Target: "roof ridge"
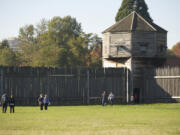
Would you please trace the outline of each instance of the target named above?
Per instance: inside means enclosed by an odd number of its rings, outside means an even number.
[[[131,32],[133,29],[135,16],[135,11],[131,12],[133,13],[133,16],[131,24]]]

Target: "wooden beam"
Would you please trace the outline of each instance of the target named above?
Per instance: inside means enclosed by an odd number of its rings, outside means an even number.
[[[154,78],[159,79],[178,79],[179,78],[180,80],[180,76],[154,76]]]
[[[57,74],[55,75],[49,75],[47,76],[54,77],[73,77],[75,75],[71,74]]]
[[[172,96],[173,99],[180,99],[180,96]]]

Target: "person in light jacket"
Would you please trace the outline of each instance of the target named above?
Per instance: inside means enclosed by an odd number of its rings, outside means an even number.
[[[101,94],[102,100],[102,106],[105,106],[106,104],[106,100],[107,96],[106,91],[103,91],[102,96]]]
[[[114,97],[114,95],[111,91],[108,97],[108,99],[110,103],[110,105],[113,105]]]
[[[4,93],[1,98],[2,110],[3,113],[6,113],[8,104],[8,97],[6,93]]]

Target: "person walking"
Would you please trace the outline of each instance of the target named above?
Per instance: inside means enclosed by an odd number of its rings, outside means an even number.
[[[106,104],[106,91],[103,91],[102,96],[101,94],[102,98],[102,106],[105,106]]]
[[[2,110],[3,113],[6,113],[7,109],[8,101],[8,97],[6,93],[4,93],[1,98]]]
[[[44,99],[42,94],[41,93],[38,99],[38,102],[40,106],[40,110],[44,110],[43,109],[44,102],[43,104]]]
[[[48,108],[49,103],[50,105],[50,101],[47,95],[47,93],[44,97],[44,102],[45,110],[49,109]]]
[[[15,100],[12,94],[9,101],[10,111],[10,113],[14,113],[14,112],[15,108],[14,110],[15,106]]]
[[[108,97],[108,99],[110,103],[110,105],[113,105],[114,97],[114,95],[111,91]]]

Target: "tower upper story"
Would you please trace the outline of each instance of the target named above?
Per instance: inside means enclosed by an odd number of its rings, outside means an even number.
[[[155,57],[161,58],[165,58],[166,56],[167,44],[167,31],[162,28],[159,26],[153,23],[151,23],[146,20],[140,15],[137,12],[133,11],[133,12],[110,27],[103,32],[103,58],[111,60],[116,59],[135,57],[146,58],[157,58]]]

